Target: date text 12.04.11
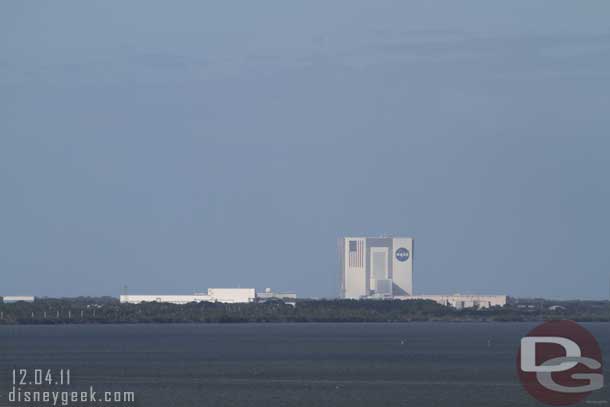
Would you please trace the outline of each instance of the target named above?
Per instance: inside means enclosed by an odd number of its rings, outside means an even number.
[[[12,381],[14,386],[41,385],[70,385],[71,375],[70,369],[58,369],[54,370],[50,369],[12,369]]]

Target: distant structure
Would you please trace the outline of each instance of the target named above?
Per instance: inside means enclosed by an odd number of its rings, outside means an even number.
[[[1,300],[5,303],[13,303],[22,301],[25,302],[34,302],[35,298],[34,296],[3,296]]]
[[[271,288],[267,288],[262,292],[256,293],[257,300],[275,299],[290,300],[296,300],[296,293],[286,292],[273,292]]]
[[[282,292],[274,292],[269,288],[265,288],[264,292],[260,292],[256,294],[256,302],[262,303],[272,301],[281,301],[287,304],[291,305],[296,306],[296,293]]]
[[[261,302],[272,300],[281,300],[285,302],[293,303],[296,299],[296,294],[292,293],[273,293],[271,289],[267,289],[262,293],[256,293],[255,288],[210,288],[206,293],[196,293],[188,295],[138,295],[126,294],[120,295],[120,303],[131,303],[135,304],[145,302],[158,302],[180,304],[185,304],[194,302],[242,303]]]
[[[371,298],[391,298],[399,296],[409,296],[413,294],[413,253],[414,239],[409,237],[346,237],[339,240],[339,251],[341,266],[341,282],[340,289],[342,298],[352,299]]]
[[[207,293],[196,293],[188,295],[142,295],[124,294],[120,296],[120,303],[127,303],[160,302],[180,304],[184,304],[192,302],[211,302],[234,303],[244,303],[253,302],[256,297],[255,288],[210,288]]]
[[[340,297],[347,299],[389,299],[412,300],[431,300],[443,305],[458,308],[486,308],[506,305],[508,296],[504,295],[464,295],[460,294],[446,295],[413,295],[414,238],[409,237],[345,237],[338,240],[338,245],[341,268],[340,287]]]
[[[503,306],[507,304],[507,295],[474,295],[454,294],[452,295],[421,295],[413,296],[403,299],[416,300],[430,300],[446,306],[450,306],[457,309],[468,308],[488,308],[492,307]]]

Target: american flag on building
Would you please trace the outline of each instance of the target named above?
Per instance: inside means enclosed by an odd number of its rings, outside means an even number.
[[[348,267],[364,267],[364,241],[360,240],[349,240],[349,254]]]

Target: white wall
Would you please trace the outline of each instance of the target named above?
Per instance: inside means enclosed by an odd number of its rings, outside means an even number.
[[[405,291],[406,295],[413,295],[413,259],[414,255],[413,238],[394,238],[392,244],[393,248],[392,257],[392,280],[398,287]],[[409,258],[405,261],[399,261],[396,255],[396,251],[400,248],[406,248],[409,253]]]
[[[3,302],[7,303],[21,301],[29,302],[33,302],[35,297],[31,296],[4,296],[3,298]]]
[[[227,303],[245,303],[254,301],[256,297],[255,288],[209,288],[208,291],[208,296],[212,298],[215,301]]]
[[[399,299],[408,300],[431,300],[443,305],[449,305],[458,308],[468,308],[476,306],[480,308],[486,308],[496,306],[504,306],[507,302],[507,295],[466,295],[456,294],[454,295],[423,295],[406,297],[402,297]]]
[[[162,302],[180,304],[184,304],[192,302],[200,302],[204,301],[209,302],[236,303],[245,303],[254,301],[256,294],[254,288],[209,288],[207,294],[199,293],[188,295],[120,295],[120,303]]]
[[[345,298],[354,299],[358,299],[364,296],[368,295],[366,272],[366,238],[353,238],[347,237],[343,239],[344,261],[344,269]],[[361,262],[362,266],[360,267],[349,266],[349,241],[352,240],[362,242],[363,249]]]
[[[179,304],[186,304],[192,302],[211,301],[210,297],[206,295],[120,295],[120,303],[133,303],[135,304],[143,302],[159,302]]]

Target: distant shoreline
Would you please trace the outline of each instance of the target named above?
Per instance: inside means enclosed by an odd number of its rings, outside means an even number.
[[[0,330],[4,327],[38,327],[42,326],[51,327],[65,327],[70,326],[74,327],[97,326],[124,326],[179,325],[264,325],[328,325],[333,324],[348,325],[352,324],[363,325],[389,325],[387,324],[396,325],[423,324],[429,323],[440,324],[486,324],[493,325],[516,324],[533,324],[548,321],[540,318],[540,320],[505,321],[485,320],[429,320],[407,321],[361,321],[363,322],[336,321],[316,322],[312,321],[306,322],[274,322],[270,321],[252,322],[110,322],[106,323],[94,322],[49,323],[10,323],[0,324]],[[598,320],[594,321],[565,318],[582,324],[608,324],[610,321]]]
[[[224,323],[228,324],[245,323],[384,323],[443,322],[457,323],[480,322],[537,322],[545,320],[568,319],[580,322],[610,322],[610,303],[606,301],[562,301],[540,300],[517,300],[506,306],[482,309],[456,309],[425,300],[402,301],[398,300],[297,300],[296,306],[280,302],[226,304],[222,303],[201,303],[178,304],[160,303],[122,304],[111,298],[89,298],[82,297],[66,299],[38,299],[34,302],[0,303],[0,325],[46,325],[69,324],[81,325],[100,324],[157,324],[180,323],[189,324]]]

